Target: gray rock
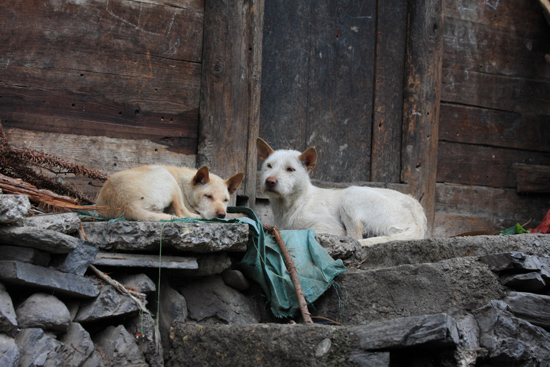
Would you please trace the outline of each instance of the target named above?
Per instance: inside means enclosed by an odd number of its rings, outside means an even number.
[[[138,306],[135,303],[130,297],[115,290],[115,288],[109,285],[104,285],[96,298],[90,301],[82,302],[74,321],[80,323],[92,322],[118,316],[130,314],[139,310]]]
[[[26,247],[16,246],[0,245],[0,260],[10,260],[28,263],[41,266],[46,266],[50,263],[51,257],[49,253],[35,249]]]
[[[123,251],[158,251],[161,243],[164,249],[169,248],[189,252],[200,252],[205,253],[223,251],[230,251],[245,252],[248,239],[248,224],[217,223],[165,222],[142,222],[120,221],[118,222],[90,222],[82,224],[89,241],[99,243],[102,250]]]
[[[479,325],[480,333],[480,345],[488,351],[488,355],[485,359],[490,365],[523,366],[548,366],[548,361],[550,361],[550,334],[543,329],[518,318],[511,313],[505,303],[501,301],[492,301],[487,305],[473,312]]]
[[[13,305],[12,300],[9,294],[6,290],[4,285],[0,283],[0,333],[4,333],[10,335],[14,335],[15,332],[18,325],[15,310]]]
[[[166,280],[162,282],[160,289],[160,304],[156,306],[159,307],[159,320],[158,320],[162,343],[163,348],[167,353],[170,349],[170,338],[171,328],[174,321],[185,321],[187,318],[187,305],[186,300],[183,295],[171,287],[169,283]]]
[[[221,277],[225,284],[235,289],[240,291],[244,291],[250,288],[250,284],[249,282],[241,271],[233,269],[227,269],[221,273]]]
[[[241,293],[225,285],[221,279],[216,277],[210,277],[208,278],[202,278],[180,288],[180,292],[185,298],[189,312],[188,317],[192,320],[200,322],[215,323],[219,322],[231,324],[240,323],[256,323],[260,321],[260,315],[253,302]]]
[[[36,215],[24,218],[21,223],[22,225],[39,229],[51,230],[67,234],[74,234],[79,231],[81,222],[77,213],[57,213],[55,214],[48,214]]]
[[[512,292],[502,300],[507,304],[514,315],[527,321],[535,325],[542,327],[546,329],[550,329],[550,296],[540,295],[528,293]]]
[[[356,257],[356,255],[359,256],[362,248],[359,242],[352,238],[348,237],[344,237],[326,234],[316,234],[315,238],[319,243],[327,252],[333,259],[341,259],[343,260]]]
[[[136,291],[145,294],[156,291],[156,285],[147,275],[142,273],[138,274],[121,274],[123,273],[113,275],[113,278],[126,287],[131,288]]]
[[[447,314],[436,314],[395,319],[354,327],[349,330],[357,340],[357,347],[361,349],[369,351],[383,349],[401,348],[405,347],[427,345],[436,346],[457,345],[459,341],[459,335],[455,320]]]
[[[351,272],[339,275],[336,279],[337,285],[328,290],[315,304],[315,309],[310,311],[315,315],[320,315],[345,324],[361,324],[401,317],[417,316],[444,312],[453,316],[457,313],[478,308],[492,300],[502,298],[504,293],[496,275],[488,269],[487,265],[478,263],[475,258],[457,258],[434,263],[414,265],[405,265],[389,268]]]
[[[57,333],[61,333],[66,331],[70,322],[70,314],[65,304],[56,297],[51,295],[40,293],[35,293],[29,297],[17,307],[16,312],[18,322],[20,328],[40,328],[46,330],[53,331]]]
[[[100,293],[95,282],[88,278],[72,274],[64,273],[55,270],[21,262],[11,261],[0,261],[0,279],[7,283],[11,283],[17,285],[23,285],[35,288],[44,291],[54,291],[60,294],[82,298],[95,297]]]
[[[79,244],[74,250],[55,262],[56,269],[62,272],[80,275],[84,275],[86,272],[89,266],[95,258],[99,250],[99,249],[94,243],[87,241],[79,240]]]
[[[79,242],[77,238],[58,232],[50,230],[44,230],[28,227],[0,226],[0,243],[16,246],[28,247],[33,248],[51,253],[58,254],[68,253],[72,251],[78,246]]]
[[[101,251],[93,260],[93,264],[97,266],[105,266],[121,268],[151,268],[158,269],[159,267],[163,269],[198,269],[199,267],[196,257],[187,257],[164,255],[160,256],[160,260],[158,254],[135,254],[121,253],[105,252]]]
[[[20,367],[53,366],[64,366],[64,360],[67,355],[76,352],[71,347],[70,351],[65,345],[46,333],[42,329],[36,328],[31,329],[24,329],[19,332],[15,338],[16,342],[20,349]]]
[[[527,255],[547,256],[550,252],[550,236],[542,234],[523,234],[511,236],[479,236],[444,238],[434,238],[410,241],[397,241],[379,244],[362,248],[360,258],[365,260],[360,268],[367,269],[383,268],[407,264],[432,263],[454,258],[495,254],[507,252],[521,252]]]
[[[98,349],[99,348],[95,348],[93,352],[87,360],[80,366],[78,367],[111,367],[110,363],[106,366],[103,363],[101,359],[101,355]]]
[[[390,352],[376,352],[378,353],[360,351],[352,352],[348,358],[348,365],[356,367],[390,367]]]
[[[126,321],[124,325],[126,329],[130,334],[135,336],[135,341],[138,347],[145,357],[149,367],[160,367],[164,366],[164,350],[160,340],[161,336],[160,333],[156,327],[156,322],[149,314],[143,313],[138,316],[131,317]],[[169,343],[169,337],[167,341]]]
[[[69,366],[80,367],[87,359],[93,359],[94,345],[88,332],[78,323],[70,323],[66,332],[59,340],[68,348],[74,349],[78,353],[69,353],[64,361],[64,366]]]
[[[145,358],[135,342],[135,337],[130,334],[122,325],[116,326],[118,327],[110,326],[103,331],[97,334],[93,339],[95,344],[101,352],[103,365],[120,367],[129,366],[136,367],[141,366],[145,367],[147,364]]]
[[[530,272],[532,273],[517,274],[501,277],[500,281],[503,285],[515,290],[519,291],[528,292],[538,292],[542,290],[546,285],[546,283],[542,277],[538,272]]]
[[[16,341],[12,338],[0,333],[0,366],[5,367],[18,367],[20,359],[20,353],[19,348],[15,342]]]
[[[340,366],[345,365],[350,346],[337,340],[337,334],[345,331],[341,328],[313,325],[298,324],[294,325],[266,324],[200,325],[190,323],[174,323],[174,336],[172,340],[172,350],[168,359],[164,364],[168,367],[201,366],[263,366],[278,367],[301,366]],[[319,345],[323,344],[327,338],[331,340],[331,346],[329,352],[320,357],[316,355]]]
[[[508,270],[525,271],[537,271],[542,269],[542,264],[537,256],[532,256],[519,252],[513,252],[509,253],[502,253],[483,256],[479,258],[480,261],[489,265],[490,269],[497,272]]]
[[[28,196],[24,195],[14,195],[2,194],[0,197],[0,223],[16,223],[22,220],[27,213],[31,207],[30,202]]]

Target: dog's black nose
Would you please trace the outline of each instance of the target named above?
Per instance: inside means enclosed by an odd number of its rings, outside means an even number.
[[[226,217],[226,212],[224,211],[217,211],[216,213],[216,217],[222,219]]]
[[[277,179],[274,177],[268,177],[265,182],[266,186],[269,188],[274,188],[277,184]]]

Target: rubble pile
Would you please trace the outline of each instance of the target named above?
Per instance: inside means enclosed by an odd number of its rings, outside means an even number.
[[[83,222],[73,213],[28,216],[29,204],[25,196],[0,195],[0,366],[7,366],[231,366],[235,365],[304,366],[472,366],[550,366],[550,236],[539,234],[508,236],[487,236],[396,242],[363,248],[352,239],[318,234],[317,239],[332,257],[342,259],[349,271],[336,277],[337,283],[309,308],[316,324],[304,324],[274,319],[257,284],[238,271],[238,263],[247,247],[248,225],[231,223],[141,222]]]

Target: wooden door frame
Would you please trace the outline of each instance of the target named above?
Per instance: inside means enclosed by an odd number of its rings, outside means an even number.
[[[215,172],[223,177],[228,177],[238,171],[245,172],[245,180],[238,192],[242,199],[241,204],[253,207],[256,199],[257,157],[255,142],[259,134],[260,110],[261,66],[264,7],[264,0],[249,0],[245,2],[225,2],[221,0],[208,0],[205,9],[205,26],[200,111],[199,145],[197,159],[197,166],[206,164]],[[435,198],[439,112],[441,93],[441,70],[443,50],[443,23],[442,0],[429,0],[421,2],[407,0],[407,30],[402,125],[401,157],[400,184],[382,184],[374,182],[365,184],[388,186],[416,197],[424,207],[428,221],[429,233],[432,234],[435,212]],[[373,133],[373,165],[379,173],[389,157],[396,156],[395,147],[384,144],[384,135]],[[382,179],[383,175],[373,173],[372,180]],[[375,115],[374,124],[378,121]]]

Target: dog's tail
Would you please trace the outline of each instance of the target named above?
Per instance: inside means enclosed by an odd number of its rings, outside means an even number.
[[[427,219],[423,209],[419,202],[413,199],[414,200],[409,200],[405,206],[410,213],[412,218],[412,221],[408,227],[404,228],[398,225],[391,227],[389,234],[375,237],[367,238],[359,240],[360,244],[364,247],[375,244],[393,241],[410,240],[422,239],[425,237],[427,230]]]

